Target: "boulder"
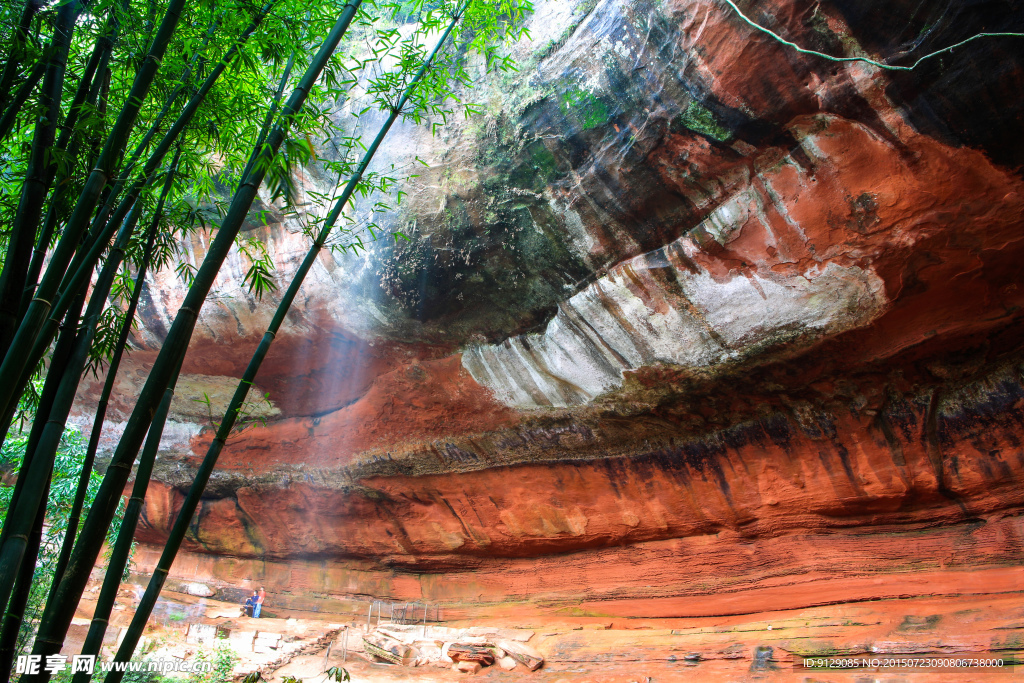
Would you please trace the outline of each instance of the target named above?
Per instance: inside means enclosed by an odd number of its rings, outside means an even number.
[[[498,647],[502,649],[512,658],[532,671],[539,669],[543,665],[544,659],[543,655],[530,646],[520,642],[505,640],[499,640],[494,644]]]
[[[415,652],[413,648],[389,636],[376,632],[372,632],[363,636],[363,644],[367,653],[378,659],[396,664],[404,664],[415,658]]]
[[[465,673],[474,674],[478,673],[482,667],[480,662],[474,661],[459,661],[453,665],[453,670]]]
[[[449,646],[447,653],[450,658],[456,662],[460,662],[469,661],[478,662],[485,666],[493,664],[495,657],[491,647],[457,643]]]
[[[200,583],[189,583],[184,586],[186,594],[198,597],[213,597],[216,593],[216,591],[206,584]]]

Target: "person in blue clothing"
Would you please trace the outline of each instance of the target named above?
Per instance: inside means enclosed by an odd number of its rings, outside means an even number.
[[[247,598],[244,604],[245,616],[253,617],[256,612],[256,608],[258,603],[258,592],[254,588],[253,594]]]
[[[263,603],[264,603],[266,595],[265,589],[261,586],[256,596],[256,601],[253,612],[253,618],[260,618]]]

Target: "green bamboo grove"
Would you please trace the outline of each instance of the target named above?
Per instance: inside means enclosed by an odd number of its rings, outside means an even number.
[[[16,456],[17,479],[6,499],[0,542],[0,678],[10,679],[20,640],[34,632],[31,653],[46,656],[59,651],[105,541],[116,537],[84,652],[97,654],[125,567],[179,373],[202,307],[226,258],[238,251],[253,262],[244,282],[255,297],[277,288],[267,252],[250,251],[238,236],[260,193],[287,209],[295,166],[317,164],[339,179],[334,196],[308,227],[311,249],[282,294],[271,324],[255,351],[193,482],[152,579],[116,657],[130,660],[218,457],[229,441],[261,364],[320,250],[331,247],[354,259],[365,242],[342,212],[352,197],[386,189],[401,180],[372,170],[371,161],[398,119],[437,124],[461,106],[468,116],[473,107],[459,99],[471,59],[490,68],[514,68],[499,46],[522,35],[528,0],[460,0],[422,1],[329,0],[314,6],[295,0],[203,0],[73,0],[49,4],[35,0],[0,0],[0,303],[0,437]],[[134,397],[115,396],[117,369],[131,346],[134,319],[148,273],[175,267],[185,293],[142,391]],[[63,470],[67,425],[81,381],[89,371],[105,377],[88,442],[75,477],[77,486],[55,562],[37,566],[51,485]],[[338,112],[357,103],[386,113],[385,125],[365,144]],[[134,408],[111,456],[99,451],[106,407],[114,400]],[[211,245],[197,268],[181,258],[190,233],[208,230]],[[29,595],[45,583],[45,607],[31,614]],[[49,680],[45,670],[21,676],[23,681]],[[121,499],[131,478],[136,479],[128,502]],[[318,154],[316,145],[331,145],[333,154]]]

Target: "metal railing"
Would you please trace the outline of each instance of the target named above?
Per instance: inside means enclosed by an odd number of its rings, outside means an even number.
[[[377,614],[376,626],[381,624],[382,619],[386,619],[386,623],[409,625],[422,623],[425,629],[428,622],[432,621],[436,623],[442,621],[442,614],[440,605],[431,605],[420,602],[408,602],[402,603],[379,600],[374,600],[370,605],[368,612],[367,625],[368,631],[373,625],[373,618],[375,607]],[[388,612],[388,617],[383,616],[385,608]]]

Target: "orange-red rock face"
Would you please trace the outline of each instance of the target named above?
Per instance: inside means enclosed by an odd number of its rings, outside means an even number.
[[[278,412],[231,440],[194,523],[188,550],[237,559],[197,562],[196,576],[262,573],[278,593],[383,595],[461,604],[537,600],[584,603],[585,609],[618,616],[681,617],[763,610],[758,599],[783,609],[876,598],[1020,590],[1024,545],[1024,367],[1020,263],[1024,261],[1024,180],[997,149],[998,134],[939,135],[921,123],[925,111],[964,112],[973,92],[1003,92],[1008,108],[1022,105],[961,61],[941,103],[932,88],[858,63],[835,64],[802,56],[756,33],[715,3],[677,2],[651,10],[647,31],[637,29],[639,9],[603,2],[536,70],[553,93],[513,111],[522,142],[480,140],[478,186],[443,186],[446,227],[464,214],[466,269],[447,246],[408,278],[379,253],[369,261],[390,279],[372,309],[384,332],[334,301],[349,286],[339,263],[326,263],[258,382]],[[774,2],[757,10],[792,39],[836,55],[853,42],[892,48],[888,27],[868,36],[862,15],[845,6]],[[259,313],[219,301],[185,367],[195,385],[239,373],[258,334]],[[147,500],[140,540],[158,544],[170,528],[193,469],[212,436],[193,415],[165,456]],[[526,230],[509,228],[507,252],[488,242],[491,226],[531,220]],[[978,41],[969,54],[982,66],[1005,54]],[[270,237],[283,254],[299,239],[280,230]],[[431,288],[447,291],[451,300],[431,299]],[[647,70],[622,65],[650,58]],[[449,149],[453,167],[467,158]]]
[[[274,482],[256,482],[238,489],[233,497],[208,501],[201,512],[196,542],[207,551],[280,558],[303,556],[371,558],[416,568],[445,567],[500,557],[526,557],[666,539],[714,536],[755,539],[805,532],[868,527],[887,533],[1017,515],[1024,501],[1019,475],[1024,459],[1018,445],[1024,405],[1018,367],[932,401],[889,400],[881,411],[866,409],[837,415],[794,405],[795,417],[776,413],[697,439],[674,442],[671,416],[663,424],[609,428],[599,420],[566,422],[543,429],[512,429],[389,458],[381,467],[409,474],[360,476],[354,467],[334,471],[310,468]],[[146,518],[153,531],[168,524],[176,504],[163,497],[150,499]],[[592,452],[615,442],[633,442],[632,453],[613,455]],[[1004,560],[1011,561],[1019,549],[1010,544]]]

